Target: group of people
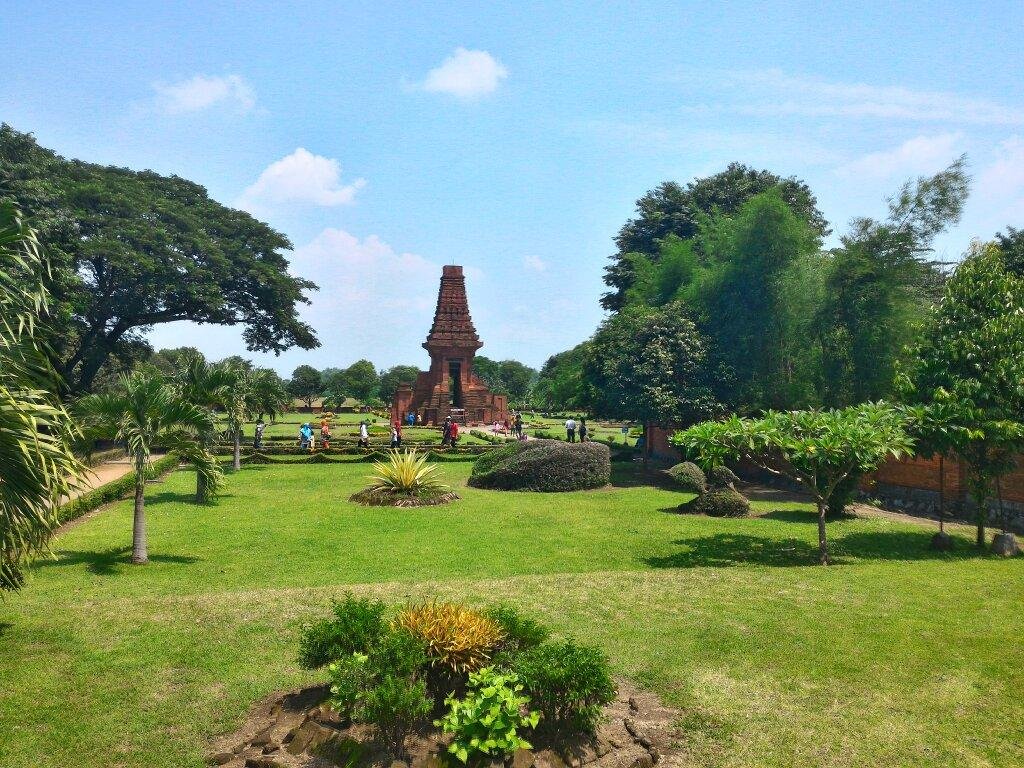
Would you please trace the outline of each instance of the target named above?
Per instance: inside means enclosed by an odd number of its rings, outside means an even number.
[[[576,442],[577,432],[579,437],[579,442],[587,442],[589,431],[585,419],[581,418],[578,422],[571,417],[565,421],[566,441],[572,443]]]
[[[299,431],[299,446],[303,449],[313,450],[316,446],[316,438],[311,423],[307,422],[301,425]],[[329,448],[331,438],[329,421],[325,418],[321,419],[319,435],[321,448]],[[257,428],[259,431],[259,424]]]
[[[459,438],[459,426],[457,422],[453,420],[451,416],[447,416],[442,425],[442,447],[455,447]]]
[[[521,413],[515,412],[511,419],[507,418],[502,422],[495,421],[493,425],[493,431],[496,435],[499,433],[512,436],[520,440],[525,440],[523,429],[523,419]]]

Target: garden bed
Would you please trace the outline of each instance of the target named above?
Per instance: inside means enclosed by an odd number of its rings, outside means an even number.
[[[229,768],[316,768],[375,766],[435,768],[450,764],[462,765],[446,754],[450,739],[435,728],[414,734],[406,740],[407,760],[393,760],[387,750],[376,743],[373,726],[349,723],[328,706],[329,686],[317,686],[272,694],[255,705],[241,728],[212,742],[209,762]],[[681,713],[665,706],[656,695],[640,691],[624,680],[618,680],[618,696],[604,710],[604,719],[594,735],[522,749],[494,764],[518,768],[562,768],[589,765],[599,768],[650,768],[654,765],[676,765],[682,762],[675,725]]]

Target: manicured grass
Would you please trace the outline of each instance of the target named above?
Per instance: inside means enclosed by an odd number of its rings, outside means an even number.
[[[40,565],[25,591],[0,603],[0,765],[9,768],[201,766],[205,739],[235,727],[253,700],[273,690],[317,679],[294,664],[297,629],[348,589],[396,602],[435,595],[484,603],[497,599],[516,601],[556,628],[604,646],[617,671],[657,690],[682,709],[686,748],[694,766],[1018,765],[1024,763],[1024,672],[1022,668],[1024,561],[975,556],[967,537],[958,534],[956,554],[935,557],[925,549],[932,529],[881,519],[849,519],[828,524],[838,566],[815,567],[815,524],[808,505],[755,503],[758,517],[730,521],[670,514],[687,495],[643,484],[632,466],[616,465],[614,488],[555,496],[464,489],[469,463],[442,464],[442,471],[464,497],[452,506],[401,510],[360,507],[345,500],[362,485],[368,464],[252,466],[230,476],[225,496],[206,508],[188,503],[194,478],[183,470],[148,488],[151,565],[129,565],[131,503],[119,502],[58,537],[59,561]]]

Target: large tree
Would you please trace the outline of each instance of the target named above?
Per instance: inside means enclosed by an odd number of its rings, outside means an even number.
[[[46,551],[49,539],[59,522],[57,510],[61,497],[66,495],[83,469],[70,447],[80,433],[54,393],[59,384],[43,350],[40,331],[49,318],[49,296],[44,286],[48,265],[35,236],[11,202],[0,205],[0,590],[15,590],[23,584],[22,568],[33,556]]]
[[[736,213],[749,199],[776,187],[783,199],[796,214],[806,221],[820,239],[829,233],[828,223],[817,207],[817,201],[805,183],[793,177],[783,178],[766,170],[756,170],[739,163],[732,163],[723,171],[712,176],[691,181],[685,187],[675,182],[665,182],[639,199],[636,204],[637,216],[624,225],[615,240],[617,251],[611,258],[611,263],[605,270],[605,283],[611,288],[601,299],[602,306],[610,310],[618,310],[625,304],[627,292],[635,280],[631,254],[642,254],[658,259],[660,242],[670,235],[689,240],[696,235],[704,218],[713,214],[730,216]]]
[[[1001,477],[1014,466],[1013,455],[1024,447],[1024,276],[1017,273],[1001,248],[994,244],[978,245],[961,263],[947,283],[934,320],[921,343],[910,350],[907,376],[902,381],[906,399],[931,406],[945,404],[950,414],[942,448],[951,448],[967,462],[969,484],[978,507],[977,544],[984,545],[988,501],[994,494],[1001,506]]]
[[[543,408],[556,411],[585,408],[587,403],[586,386],[583,369],[584,362],[590,357],[590,341],[579,344],[573,348],[552,356],[547,360],[539,373],[533,392],[535,401]]]
[[[718,409],[709,384],[706,341],[678,303],[659,308],[629,307],[607,319],[599,328],[592,339],[582,364],[590,410],[594,414],[608,417],[665,424],[693,423],[714,414]]]
[[[400,384],[414,384],[420,372],[419,367],[407,365],[396,365],[379,373],[379,396],[386,401],[391,401]]]
[[[249,349],[278,352],[293,346],[309,349],[319,345],[313,330],[297,317],[297,308],[315,284],[288,274],[288,263],[282,253],[292,247],[287,238],[244,212],[227,208],[210,199],[203,187],[179,177],[66,160],[5,124],[0,127],[0,195],[15,199],[35,223],[57,266],[51,285],[62,326],[52,338],[60,370],[72,391],[88,390],[110,357],[139,358],[145,331],[156,324],[180,321],[245,326],[243,336]]]
[[[330,382],[324,383],[321,372],[309,365],[300,365],[294,369],[291,378],[287,383],[287,387],[290,394],[304,402],[307,408],[311,408],[314,400],[322,395],[326,389],[330,388]]]

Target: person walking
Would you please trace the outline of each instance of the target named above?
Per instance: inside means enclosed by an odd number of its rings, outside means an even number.
[[[579,440],[581,443],[587,441],[588,429],[585,419],[581,418],[578,429],[579,435]]]
[[[359,429],[359,439],[358,443],[359,447],[369,448],[368,429],[367,422],[364,420],[360,422]]]
[[[257,451],[261,450],[263,434],[266,426],[266,424],[261,418],[255,425],[253,449]]]
[[[402,426],[400,420],[396,420],[392,426],[391,445],[392,448],[397,449],[401,448],[402,434]]]
[[[304,423],[300,429],[300,448],[305,449],[312,449],[313,431],[309,423]]]
[[[447,447],[451,440],[452,429],[453,423],[450,416],[447,416],[444,421],[442,427],[442,447]]]
[[[565,422],[566,438],[567,442],[571,443],[575,442],[577,424],[573,418],[569,417]]]
[[[450,429],[449,436],[452,449],[455,448],[459,435],[459,427],[457,422],[453,421],[450,424]]]
[[[515,416],[514,423],[515,434],[519,440],[523,440],[523,421],[521,413],[517,412]]]

